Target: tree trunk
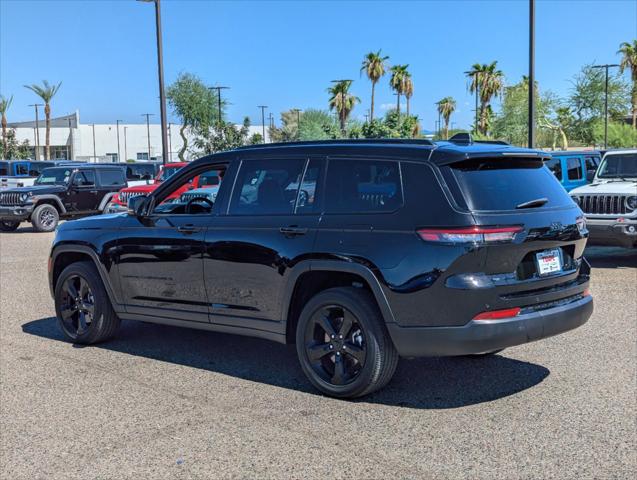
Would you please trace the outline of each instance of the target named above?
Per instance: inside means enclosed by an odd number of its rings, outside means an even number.
[[[7,122],[5,114],[3,112],[1,120],[2,132],[3,152],[2,159],[5,159],[7,156],[7,138],[6,134]]]
[[[566,151],[567,149],[568,151],[568,140],[565,132],[564,129],[560,128],[559,131],[560,134],[562,139],[562,150]]]
[[[373,120],[374,116],[374,109],[375,89],[375,83],[377,82],[372,82],[372,89],[371,100],[370,119],[370,124]]]
[[[637,81],[636,79],[633,83],[632,100],[632,127],[637,130]]]
[[[345,110],[343,108],[340,113],[340,124],[342,135],[345,136],[346,128]]]
[[[408,118],[410,114],[410,97],[408,96],[406,96],[406,114]]]
[[[398,92],[397,97],[397,112],[399,119],[400,117],[400,95]]]
[[[181,136],[183,140],[183,144],[181,148],[178,153],[178,156],[181,162],[185,162],[186,161],[184,155],[187,149],[187,138],[185,135],[185,129],[188,127],[184,124],[185,125],[182,125],[179,131],[180,135]]]
[[[45,154],[45,159],[48,160],[50,159],[50,117],[51,111],[50,106],[48,102],[46,102],[45,107],[45,118],[46,134],[45,143],[46,141]]]
[[[446,140],[448,139],[449,123],[450,118],[445,118],[444,121],[445,121],[444,134]]]

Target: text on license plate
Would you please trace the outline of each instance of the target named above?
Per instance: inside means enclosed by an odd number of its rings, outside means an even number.
[[[537,253],[536,256],[538,267],[538,271],[540,275],[545,275],[550,274],[555,272],[559,272],[562,270],[561,261],[561,257],[560,253],[558,249],[552,249]]]

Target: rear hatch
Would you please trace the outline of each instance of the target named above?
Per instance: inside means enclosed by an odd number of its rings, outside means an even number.
[[[497,286],[497,295],[492,298],[490,308],[513,306],[538,305],[581,294],[588,279],[588,268],[583,257],[587,234],[582,213],[550,171],[544,166],[541,157],[514,156],[507,157],[470,159],[448,165],[441,169],[459,209],[470,211],[478,228],[496,231],[511,231],[511,238],[501,239],[501,232],[493,236],[494,241],[484,241],[480,249],[483,254],[483,272],[489,284]]]

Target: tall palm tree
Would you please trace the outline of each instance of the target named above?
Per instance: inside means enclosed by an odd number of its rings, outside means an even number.
[[[353,80],[343,80],[341,81],[335,82],[333,86],[327,89],[328,93],[330,94],[329,105],[330,110],[335,110],[338,114],[340,123],[340,127],[343,134],[345,133],[345,126],[351,112],[356,104],[360,102],[360,98],[353,95],[349,92]]]
[[[438,107],[438,112],[443,118],[445,123],[444,130],[445,139],[449,138],[448,137],[450,118],[452,114],[456,108],[456,102],[453,97],[447,96],[442,99],[437,103]]]
[[[474,64],[469,71],[464,74],[471,79],[469,89],[471,93],[475,93],[480,102],[478,110],[479,114],[478,122],[476,127],[479,132],[485,135],[487,134],[489,121],[490,103],[493,97],[500,97],[504,88],[504,76],[503,72],[497,69],[497,60],[489,64]]]
[[[629,68],[631,72],[632,86],[632,92],[631,96],[632,100],[632,126],[637,129],[637,40],[633,40],[632,44],[624,42],[620,45],[620,49],[617,53],[623,55],[620,64],[620,72],[623,73],[626,68]]]
[[[7,98],[0,94],[0,105],[1,123],[2,131],[3,153],[2,158],[4,159],[7,153],[7,124],[6,113],[11,105],[14,96]]]
[[[400,96],[404,93],[405,83],[405,78],[408,73],[407,69],[409,65],[396,65],[392,66],[390,70],[392,74],[390,80],[390,87],[396,92],[397,96],[397,113],[400,118]]]
[[[406,112],[408,117],[410,114],[410,100],[413,95],[414,90],[414,86],[412,78],[411,73],[407,72],[404,78],[403,93],[406,99]]]
[[[50,159],[50,119],[51,113],[50,102],[60,88],[62,81],[56,85],[50,85],[47,80],[43,80],[41,85],[34,84],[30,85],[25,85],[25,87],[31,90],[39,96],[44,101],[45,105],[44,111],[45,111],[46,138],[45,149],[45,158],[46,160]]]
[[[361,68],[361,72],[365,71],[366,75],[372,84],[370,117],[370,122],[373,121],[374,115],[375,89],[375,85],[386,72],[388,56],[382,56],[380,49],[378,52],[370,52],[365,55]]]

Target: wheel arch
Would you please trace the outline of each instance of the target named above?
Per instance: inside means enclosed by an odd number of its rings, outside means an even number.
[[[101,212],[103,212],[106,206],[113,198],[119,192],[109,192],[103,197],[99,205],[98,210]]]
[[[35,203],[34,209],[43,204],[48,204],[54,206],[60,215],[66,214],[66,210],[64,206],[58,196],[52,195],[38,195],[36,205]]]
[[[378,279],[374,273],[367,267],[358,263],[349,263],[333,260],[310,260],[297,265],[287,283],[282,304],[284,309],[282,316],[286,324],[286,343],[294,343],[296,327],[302,309],[309,299],[322,291],[336,287],[353,285],[369,291],[374,298],[386,323],[396,323],[392,311]]]

